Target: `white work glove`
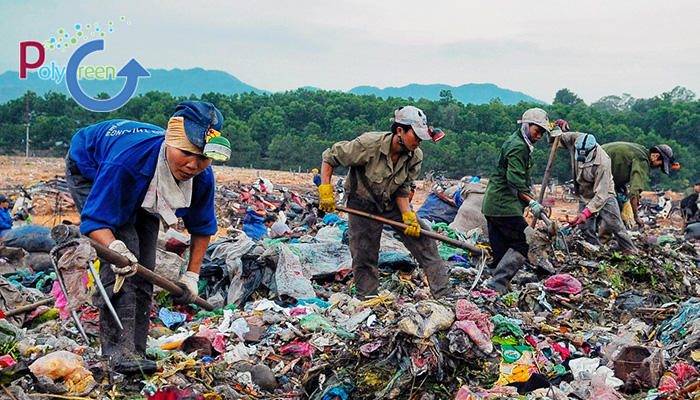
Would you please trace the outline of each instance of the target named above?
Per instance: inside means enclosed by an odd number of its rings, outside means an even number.
[[[529,207],[530,207],[532,212],[535,219],[539,219],[541,214],[543,210],[543,206],[537,201],[533,199],[531,199],[529,203]]]
[[[190,304],[194,302],[198,296],[198,288],[199,274],[195,272],[187,270],[181,277],[178,282],[178,286],[182,287],[186,292],[176,300],[176,303],[183,304]]]
[[[123,267],[119,267],[113,264],[109,265],[115,274],[115,283],[113,291],[115,293],[119,292],[124,282],[125,278],[132,276],[137,273],[138,264],[138,260],[134,254],[129,250],[124,242],[120,240],[115,240],[107,247],[111,250],[125,257],[130,261],[129,265]]]

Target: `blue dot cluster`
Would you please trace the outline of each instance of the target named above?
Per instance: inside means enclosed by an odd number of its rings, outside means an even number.
[[[42,43],[46,50],[60,49],[63,51],[71,46],[78,46],[80,39],[87,41],[89,37],[94,37],[96,36],[100,38],[105,37],[107,32],[113,33],[115,24],[113,21],[108,21],[106,28],[101,29],[99,23],[85,24],[86,25],[76,24],[74,26],[74,32],[72,35],[62,28],[57,29],[57,35],[49,38]],[[117,22],[128,25],[131,23],[122,15]]]

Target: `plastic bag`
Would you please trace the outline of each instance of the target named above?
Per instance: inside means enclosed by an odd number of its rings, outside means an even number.
[[[171,328],[173,325],[187,321],[187,314],[169,310],[166,308],[160,308],[158,317],[163,323],[166,327]]]
[[[570,361],[569,366],[573,375],[574,379],[585,379],[589,376],[585,374],[593,374],[600,365],[600,359],[596,358],[590,358],[580,357]]]
[[[518,346],[502,345],[502,361],[499,368],[500,374],[499,378],[495,385],[499,386],[503,386],[513,382],[525,382],[529,380],[533,373],[537,373],[537,366],[532,347],[528,346]]]
[[[698,375],[697,370],[693,367],[684,362],[680,362],[670,367],[669,370],[676,374],[677,380],[678,382],[683,383]]]
[[[361,354],[365,356],[365,357],[369,357],[371,353],[379,349],[384,343],[382,341],[378,341],[376,342],[368,343],[361,346],[360,349]]]
[[[231,323],[229,330],[230,332],[235,333],[238,338],[242,341],[244,341],[245,334],[249,332],[250,328],[247,322],[244,318],[238,318]]]
[[[494,325],[490,320],[490,315],[481,311],[477,305],[467,300],[459,299],[456,304],[456,318],[461,321],[466,320],[473,321],[480,330],[486,335],[490,337],[493,335]]]
[[[300,323],[301,327],[309,331],[316,332],[314,331],[321,330],[338,335],[339,336],[349,338],[353,338],[356,336],[352,333],[349,333],[342,329],[336,328],[328,321],[322,316],[318,314],[309,314],[301,318]]]
[[[189,389],[183,390],[171,387],[166,387],[168,388],[161,389],[154,393],[146,395],[147,400],[174,399],[195,399],[200,398],[201,395]]]
[[[361,311],[353,315],[345,321],[339,323],[346,331],[351,332],[355,331],[360,324],[367,319],[372,315],[372,308],[366,308]]]
[[[283,354],[292,354],[296,355],[312,357],[316,350],[317,349],[308,343],[298,342],[296,338],[294,341],[288,344],[281,348],[280,353]]]
[[[223,358],[225,362],[230,364],[234,363],[238,361],[244,361],[249,359],[252,355],[256,354],[257,350],[257,346],[246,346],[244,343],[240,342],[234,346],[233,349],[223,354]]]
[[[659,382],[658,390],[662,392],[665,392],[674,390],[678,389],[678,383],[672,376],[664,374],[661,378]]]
[[[75,354],[67,351],[58,351],[46,355],[36,360],[29,368],[33,374],[46,376],[52,380],[63,379],[69,393],[76,393],[83,392],[90,384],[95,382],[90,371],[84,368],[84,362],[81,356]]]
[[[342,240],[343,230],[336,226],[325,226],[319,229],[315,237],[317,242],[327,242],[336,243],[340,244]]]
[[[700,316],[700,298],[690,298],[689,300],[681,304],[673,317],[664,321],[657,331],[656,337],[660,339],[663,345],[679,340],[683,337],[684,332],[689,331],[692,326],[694,321]]]
[[[488,355],[493,351],[493,344],[490,337],[486,335],[483,331],[479,329],[474,321],[468,320],[463,321],[456,321],[455,326],[464,331],[469,336],[471,340],[475,342],[481,351]]]
[[[624,398],[620,393],[610,387],[606,383],[606,379],[607,377],[605,373],[597,373],[593,378],[591,383],[593,387],[591,394],[589,399],[602,400],[616,400]]]
[[[422,301],[416,304],[405,304],[403,311],[405,317],[398,322],[399,328],[411,335],[423,338],[428,338],[436,332],[442,330],[450,328],[453,322],[455,317],[452,311],[436,302],[427,300],[429,301]]]
[[[67,312],[77,309],[86,302],[88,277],[86,273],[90,261],[97,259],[96,251],[87,239],[79,239],[79,245],[70,248],[64,252],[58,262],[58,267],[61,272],[67,293],[70,293],[65,308]]]
[[[524,333],[520,327],[516,323],[500,314],[498,314],[490,318],[490,320],[494,325],[494,334],[503,338],[510,336],[514,337],[521,343],[524,337]]]
[[[275,276],[277,291],[280,296],[285,295],[293,298],[297,300],[317,298],[311,283],[309,277],[304,276],[303,269],[299,257],[292,252],[287,246],[281,245],[279,247],[280,256]]]
[[[648,326],[643,322],[636,319],[633,319],[623,326],[618,328],[620,332],[617,337],[606,346],[600,352],[606,359],[611,361],[616,359],[622,350],[626,347],[639,344],[640,343],[636,340],[638,332],[643,332],[648,330]]]
[[[3,368],[17,364],[16,363],[16,362],[12,356],[8,354],[4,354],[6,355],[0,356],[0,368]]]
[[[549,290],[558,293],[579,294],[582,290],[582,285],[577,279],[572,276],[568,274],[558,274],[548,278],[545,282],[545,287]]]

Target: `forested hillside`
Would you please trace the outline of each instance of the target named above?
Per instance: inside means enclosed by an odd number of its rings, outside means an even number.
[[[660,188],[681,190],[699,178],[700,162],[696,155],[700,146],[700,102],[694,99],[694,94],[682,88],[676,89],[650,99],[610,96],[588,106],[567,89],[559,90],[551,106],[524,103],[508,106],[496,100],[484,105],[463,104],[454,100],[450,91],[444,91],[438,101],[392,98],[384,100],[373,95],[357,95],[326,91],[299,90],[286,93],[226,95],[211,93],[202,95],[200,99],[214,103],[226,117],[223,134],[230,139],[234,149],[229,165],[254,168],[308,170],[319,166],[322,151],[336,141],[349,140],[366,131],[389,129],[393,110],[402,105],[412,104],[424,110],[431,124],[446,131],[448,136],[439,143],[423,143],[425,158],[423,171],[435,170],[451,178],[477,174],[487,177],[494,171],[494,163],[501,144],[508,134],[517,129],[516,122],[525,110],[533,106],[542,106],[547,110],[551,121],[564,117],[573,129],[595,134],[599,142],[632,141],[648,146],[666,142],[672,147],[682,168],[665,177],[657,171],[653,173],[651,185]],[[165,127],[177,103],[185,99],[160,92],[151,92],[131,99],[124,107],[109,113],[92,113],[62,94],[49,93],[41,98],[30,91],[27,95],[0,105],[0,153],[24,155],[27,109],[30,116],[30,154],[64,156],[72,135],[80,128],[107,119],[127,118],[146,122]],[[550,148],[544,140],[535,146],[534,157],[536,182],[542,178]],[[569,156],[560,149],[552,176],[560,182],[570,179]]]

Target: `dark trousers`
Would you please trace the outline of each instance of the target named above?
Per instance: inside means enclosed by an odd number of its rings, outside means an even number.
[[[619,250],[623,252],[632,253],[636,252],[637,248],[632,241],[626,228],[621,218],[620,209],[616,197],[610,197],[600,211],[598,216],[593,215],[584,222],[581,226],[581,234],[586,241],[592,244],[600,246],[601,245],[596,232],[598,218],[602,219],[606,226],[610,229],[617,240]],[[584,202],[579,202],[579,212],[586,208]]]
[[[120,359],[144,357],[149,326],[153,287],[151,283],[137,275],[127,278],[119,292],[113,293],[115,275],[107,261],[101,260],[100,278],[124,328],[120,330],[110,311],[106,307],[102,298],[98,292],[93,299],[94,304],[100,307],[100,336],[103,355],[110,355]],[[136,223],[115,228],[114,233],[116,238],[123,241],[127,247],[139,260],[139,264],[152,271],[155,266],[156,249],[159,226],[159,219],[144,210],[138,209]],[[66,157],[66,177],[70,192],[78,210],[82,211],[92,186],[93,181],[82,176],[74,161]]]
[[[491,268],[495,268],[501,260],[510,247],[527,258],[529,249],[526,239],[524,231],[528,225],[523,216],[501,217],[492,217],[486,216],[490,244],[492,251],[493,262]]]
[[[349,242],[352,258],[353,273],[357,297],[363,299],[377,294],[379,285],[378,261],[383,223],[349,213]],[[401,229],[395,229],[402,242],[411,253],[425,273],[432,293],[437,299],[449,293],[451,289],[446,266],[439,254],[435,240],[422,236],[416,238],[405,235]],[[400,210],[396,209],[382,212],[379,216],[399,222],[403,222]],[[430,230],[429,226],[419,218],[419,223],[422,230]]]

